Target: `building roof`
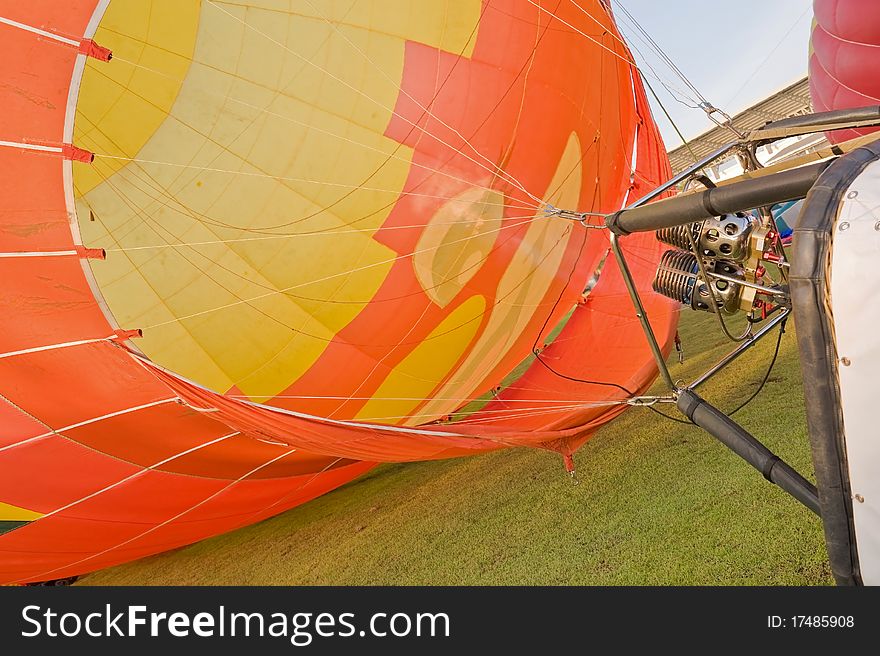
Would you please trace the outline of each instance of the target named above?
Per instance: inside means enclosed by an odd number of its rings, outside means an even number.
[[[762,126],[768,122],[811,112],[811,101],[809,92],[808,79],[804,78],[756,104],[733,117],[732,122],[735,128],[744,133]],[[690,150],[684,144],[668,152],[674,174],[686,169],[694,163],[694,154],[699,160],[710,154],[719,148],[731,142],[733,136],[726,128],[715,127],[689,141]]]

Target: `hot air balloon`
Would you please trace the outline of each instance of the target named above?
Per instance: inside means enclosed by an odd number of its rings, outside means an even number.
[[[0,582],[55,580],[162,551],[264,519],[352,480],[375,464],[462,456],[516,445],[556,450],[566,458],[655,378],[657,369],[627,298],[623,278],[591,213],[611,213],[658,186],[671,172],[636,69],[605,1],[589,0],[546,8],[539,2],[375,0],[337,3],[255,0],[246,7],[207,0],[0,0],[0,276]],[[652,233],[627,238],[624,249],[662,348],[670,348],[679,306],[650,290],[661,248]]]
[[[880,104],[880,59],[876,54],[880,44],[880,7],[870,0],[814,0],[814,22],[811,40],[809,70],[810,88],[814,111],[839,110]],[[837,130],[828,134],[829,140],[836,144],[874,130]]]

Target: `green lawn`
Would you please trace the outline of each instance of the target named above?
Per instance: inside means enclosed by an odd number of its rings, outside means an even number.
[[[572,485],[557,455],[535,450],[515,449],[459,460],[380,466],[358,480],[316,500],[261,523],[178,550],[89,575],[80,582],[94,585],[289,584],[457,584],[700,585],[713,584],[832,585],[819,519],[699,429],[670,422],[644,409],[633,409],[601,430],[576,456],[580,485]],[[736,417],[779,455],[812,478],[794,331],[789,325],[777,365],[764,391]],[[728,411],[755,389],[773,353],[776,336],[769,336],[700,391],[707,398]],[[674,377],[690,379],[731,348],[719,335],[712,316],[685,311],[681,331],[686,354],[685,365],[673,364]]]

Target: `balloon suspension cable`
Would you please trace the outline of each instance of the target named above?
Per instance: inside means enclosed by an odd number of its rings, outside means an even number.
[[[726,129],[732,133],[738,140],[745,140],[747,136],[734,127],[732,117],[722,110],[717,108],[709,101],[704,100],[699,103],[698,107],[703,110],[708,118],[719,127]]]
[[[673,395],[677,395],[680,389],[671,376],[663,354],[653,329],[624,255],[619,243],[619,236],[612,231],[610,239],[612,251],[615,257],[629,295],[635,310],[636,314],[649,345],[660,375]]]
[[[666,395],[664,396],[636,396],[626,400],[626,403],[631,406],[646,407],[650,407],[660,403],[677,403],[676,398],[672,395]]]
[[[583,227],[591,229],[608,229],[604,223],[598,225],[587,222],[590,217],[599,217],[604,220],[607,216],[607,213],[593,212],[581,212],[559,208],[547,202],[543,208],[543,217],[556,217],[580,223]]]

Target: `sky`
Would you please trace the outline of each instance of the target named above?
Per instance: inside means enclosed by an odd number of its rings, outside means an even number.
[[[713,127],[703,111],[685,106],[696,102],[683,96],[686,91],[691,98],[697,97],[662,58],[641,39],[624,12],[624,7],[704,97],[715,106],[732,116],[807,74],[809,36],[812,19],[812,0],[725,0],[710,2],[703,0],[612,0],[617,21],[643,71],[643,76],[655,90],[686,139],[690,139]],[[681,145],[681,140],[649,92],[655,116],[669,149]],[[673,89],[671,94],[657,78]]]

